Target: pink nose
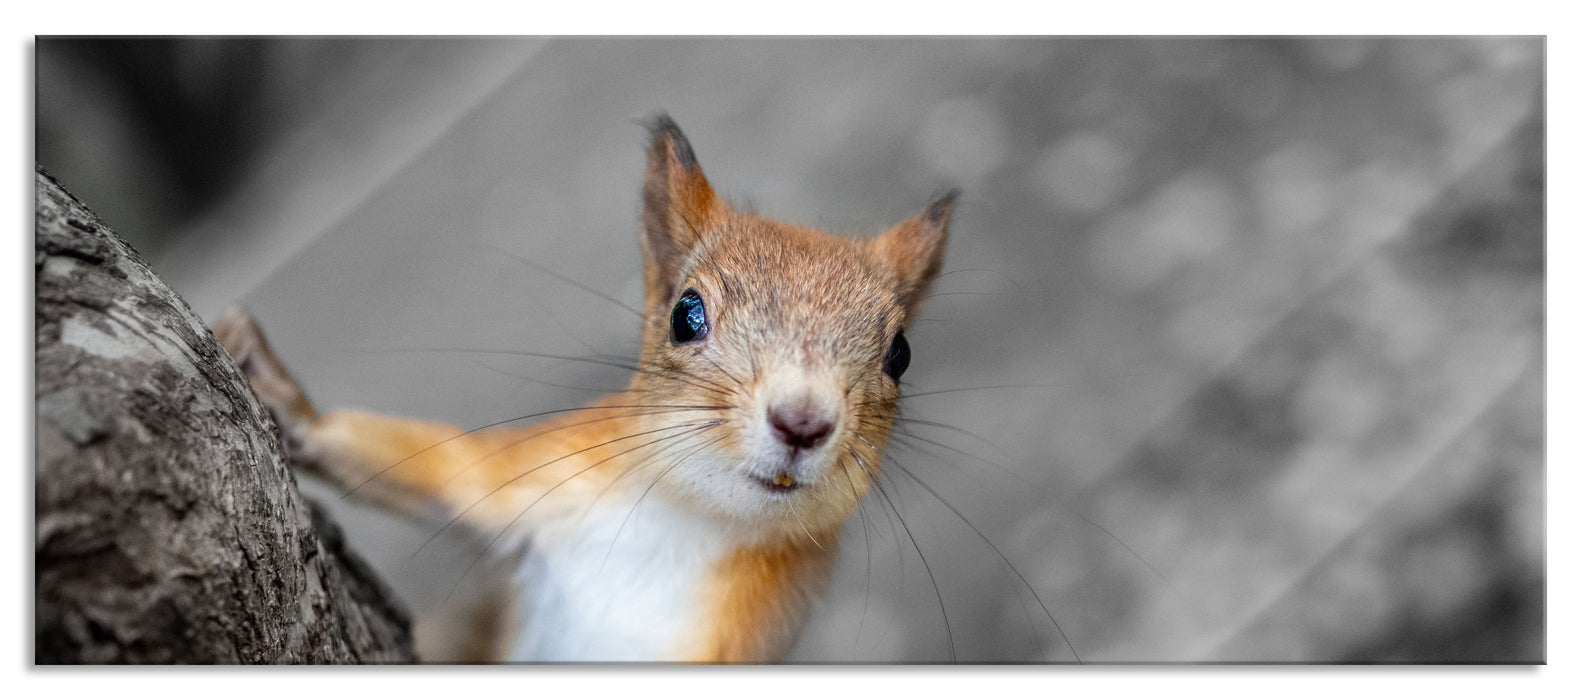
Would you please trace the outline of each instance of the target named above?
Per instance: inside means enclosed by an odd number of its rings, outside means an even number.
[[[808,399],[777,404],[768,409],[768,421],[781,441],[792,448],[813,448],[824,442],[833,431],[833,426],[827,414],[814,408]]]

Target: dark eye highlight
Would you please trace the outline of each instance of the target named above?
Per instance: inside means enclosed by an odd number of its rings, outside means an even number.
[[[911,354],[909,345],[902,332],[898,331],[894,337],[890,346],[884,358],[882,368],[884,373],[897,381],[909,366]]]
[[[693,289],[687,289],[679,299],[671,314],[671,329],[673,342],[680,344],[698,341],[707,337],[709,326],[705,304],[697,291]]]

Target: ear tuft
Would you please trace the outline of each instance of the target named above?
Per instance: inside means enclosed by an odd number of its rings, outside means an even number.
[[[714,193],[700,167],[690,143],[669,114],[659,113],[646,122],[651,137],[644,179],[641,246],[644,254],[644,273],[648,311],[651,315],[669,304],[680,266],[708,230],[721,224],[730,211],[728,205]]]
[[[942,227],[947,225],[955,204],[961,193],[960,188],[952,188],[927,208],[923,215],[929,222]]]
[[[666,112],[660,112],[645,122],[651,137],[651,149],[667,148],[677,165],[687,170],[698,170],[698,162],[689,142],[676,123]]]
[[[952,189],[919,213],[888,230],[875,239],[872,244],[880,259],[889,264],[895,272],[898,295],[909,319],[913,317],[925,292],[942,267],[948,234],[949,221],[960,190]]]

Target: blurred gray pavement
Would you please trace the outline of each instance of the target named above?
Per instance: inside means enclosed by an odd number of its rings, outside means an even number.
[[[583,364],[425,349],[504,348],[574,355],[635,355],[637,330],[626,312],[513,259],[519,255],[635,305],[641,298],[636,234],[644,136],[633,120],[666,109],[684,128],[716,189],[768,216],[867,236],[915,212],[947,187],[963,187],[944,274],[915,329],[904,427],[883,485],[926,558],[930,579],[890,506],[872,499],[847,527],[837,584],[794,654],[799,661],[947,661],[1001,661],[1337,661],[1542,661],[1544,657],[1543,215],[1542,39],[578,39],[498,40],[281,40],[161,44],[173,67],[131,72],[67,40],[38,41],[38,161],[130,239],[206,319],[237,303],[254,313],[317,404],[441,419],[469,427],[582,402],[626,377]],[[410,556],[433,531],[341,502],[336,514],[417,611],[440,605],[478,546],[457,536]],[[162,156],[147,113],[117,87],[164,74],[196,106],[224,95],[230,139],[180,158]],[[1058,630],[1022,585],[1036,587]]]

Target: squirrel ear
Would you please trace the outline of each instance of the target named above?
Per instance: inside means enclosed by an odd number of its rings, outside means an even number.
[[[948,225],[959,190],[952,190],[924,210],[899,224],[874,239],[873,245],[881,260],[888,262],[895,270],[899,294],[908,318],[912,318],[922,296],[941,268],[948,238]]]
[[[641,247],[644,258],[645,283],[650,301],[663,305],[672,295],[677,268],[699,241],[701,233],[716,225],[730,208],[710,187],[687,139],[668,114],[661,113],[649,121],[650,142],[644,179]]]

